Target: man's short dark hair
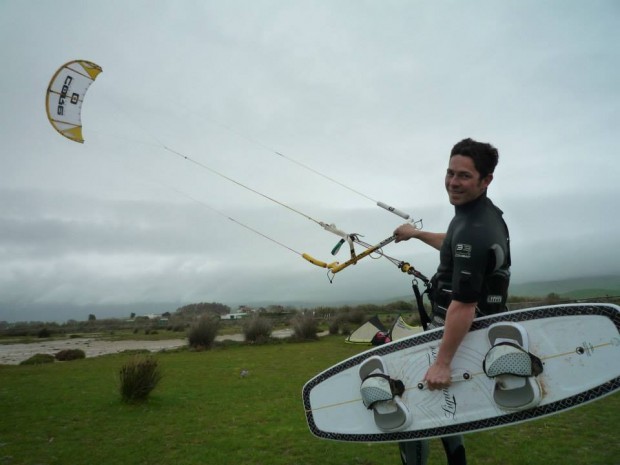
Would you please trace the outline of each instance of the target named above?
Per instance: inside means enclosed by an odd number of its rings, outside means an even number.
[[[499,157],[498,151],[495,147],[488,143],[478,142],[470,138],[467,138],[457,143],[452,149],[450,156],[450,158],[456,155],[466,156],[472,158],[476,169],[480,174],[481,179],[493,173],[495,168],[497,165]]]

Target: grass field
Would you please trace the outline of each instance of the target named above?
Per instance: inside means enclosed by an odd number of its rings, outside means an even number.
[[[309,378],[340,360],[361,351],[360,347],[344,344],[342,337],[328,336],[316,342],[275,344],[260,346],[227,344],[206,352],[175,351],[157,354],[164,378],[145,404],[129,405],[121,403],[116,373],[132,355],[124,354],[35,366],[0,366],[0,465],[91,465],[95,464],[144,465],[244,464],[257,465],[368,465],[400,464],[396,444],[345,444],[316,439],[308,432],[301,400],[301,387]],[[473,464],[538,465],[620,465],[620,420],[620,396],[615,395],[563,414],[524,424],[466,436],[469,462]],[[430,464],[446,463],[440,441],[432,440]],[[242,369],[249,370],[249,377],[239,377]]]

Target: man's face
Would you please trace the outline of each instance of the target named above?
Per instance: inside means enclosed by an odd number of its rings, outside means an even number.
[[[450,157],[449,166],[446,173],[445,182],[446,189],[448,193],[450,203],[456,206],[468,203],[476,199],[483,194],[493,178],[491,173],[483,179],[480,178],[480,174],[476,169],[472,158],[460,155]]]

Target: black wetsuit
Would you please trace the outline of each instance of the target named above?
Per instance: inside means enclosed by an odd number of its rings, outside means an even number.
[[[484,193],[481,197],[467,204],[455,207],[455,215],[450,224],[440,251],[440,264],[436,274],[433,278],[433,295],[434,299],[433,316],[445,321],[445,313],[452,299],[466,303],[477,302],[477,316],[492,314],[505,311],[510,274],[510,253],[508,229],[502,217],[503,213]]]
[[[432,280],[433,314],[431,327],[438,327],[444,324],[447,310],[452,299],[466,303],[477,302],[476,317],[505,311],[510,274],[510,253],[508,229],[502,217],[503,212],[498,208],[484,194],[475,200],[464,205],[455,207],[455,215],[450,224],[440,251],[440,265]],[[419,440],[399,443],[401,458],[404,465],[424,465],[428,462],[429,448],[428,440]],[[466,457],[462,435],[441,437],[449,465],[466,465]]]

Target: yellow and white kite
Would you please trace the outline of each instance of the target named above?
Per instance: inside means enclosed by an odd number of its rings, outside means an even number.
[[[101,67],[94,63],[83,60],[75,60],[62,65],[53,76],[48,87],[46,95],[46,109],[48,118],[53,127],[62,135],[76,142],[83,143],[81,117],[81,108],[85,94],[91,84],[102,71]]]

